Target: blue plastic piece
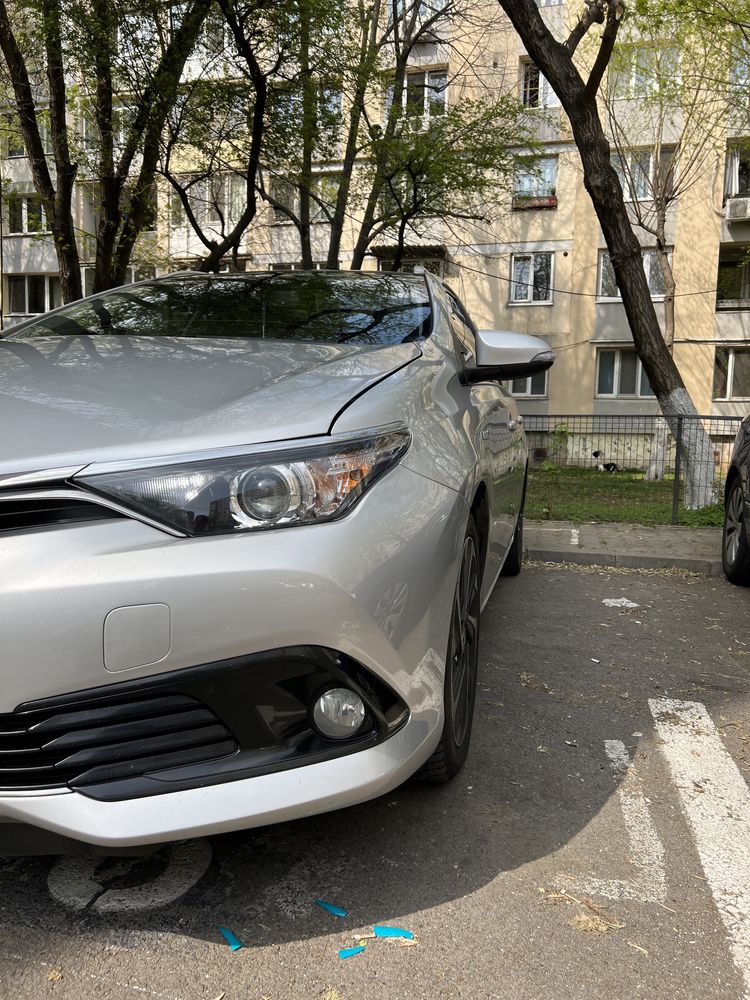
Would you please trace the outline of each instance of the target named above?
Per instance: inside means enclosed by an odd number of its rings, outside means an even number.
[[[331,903],[315,898],[314,903],[334,916],[342,918],[348,916],[348,911]]]
[[[376,937],[381,938],[396,938],[413,939],[414,935],[411,931],[401,928],[377,925],[373,927],[373,931]]]
[[[346,959],[352,957],[366,950],[364,945],[360,945],[355,947],[340,949],[339,954],[340,959]]]
[[[238,939],[233,933],[232,931],[222,926],[219,927],[220,932],[229,945],[232,951],[236,951],[243,947],[242,943]]]

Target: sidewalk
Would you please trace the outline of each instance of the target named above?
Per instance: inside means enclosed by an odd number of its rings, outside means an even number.
[[[653,527],[615,523],[607,524],[594,523],[576,524],[560,521],[528,521],[524,522],[524,546],[526,559],[551,562],[570,562],[592,565],[638,568],[680,568],[708,576],[720,575],[722,571],[721,556],[721,528],[694,528],[668,525]]]

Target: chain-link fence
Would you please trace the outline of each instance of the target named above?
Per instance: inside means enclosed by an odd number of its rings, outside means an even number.
[[[723,485],[741,417],[673,417],[671,428],[662,416],[551,415],[525,417],[525,425],[529,446],[529,477],[526,512],[528,518],[581,521],[618,521],[651,524],[721,525],[723,508]]]

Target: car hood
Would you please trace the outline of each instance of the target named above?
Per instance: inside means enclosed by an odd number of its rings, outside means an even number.
[[[415,344],[379,347],[322,343],[251,340],[115,337],[48,337],[25,340],[0,340],[0,425],[2,432],[0,475],[84,465],[94,461],[135,460],[223,447],[232,447],[327,434],[338,412],[355,396],[422,353]]]

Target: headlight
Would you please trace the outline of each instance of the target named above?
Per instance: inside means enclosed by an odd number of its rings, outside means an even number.
[[[400,460],[410,444],[410,433],[402,428],[322,445],[140,469],[78,476],[76,483],[191,536],[295,526],[331,520],[348,512],[373,482]]]

